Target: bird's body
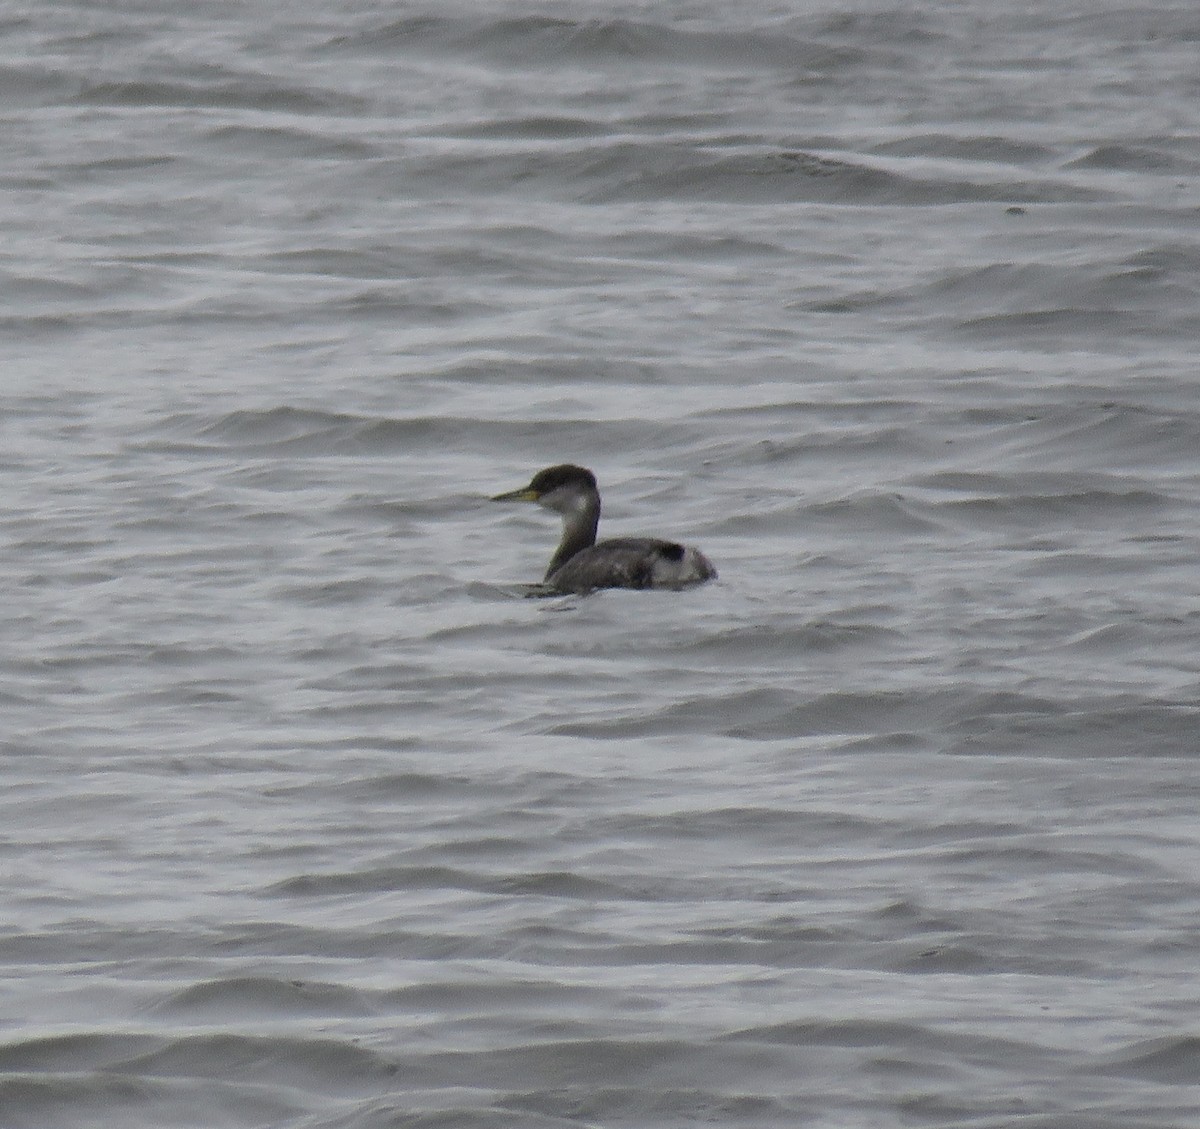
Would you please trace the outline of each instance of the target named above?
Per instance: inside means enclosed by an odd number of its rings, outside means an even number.
[[[697,549],[671,541],[645,537],[596,540],[600,511],[600,497],[594,475],[583,467],[562,464],[539,471],[525,488],[496,496],[493,500],[533,502],[562,515],[563,536],[544,577],[543,585],[552,591],[584,593],[603,588],[682,588],[717,577],[712,563]]]

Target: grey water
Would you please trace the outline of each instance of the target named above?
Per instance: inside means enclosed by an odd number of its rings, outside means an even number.
[[[14,2],[1,12],[0,609],[0,1123],[5,1129],[464,1126],[1188,1129],[1200,1123],[1200,648],[1200,9],[1168,0],[774,2],[247,0],[238,4]],[[564,460],[592,467],[605,495],[602,533],[667,535],[701,547],[721,576],[697,589],[526,600],[558,537],[552,515],[486,501]]]

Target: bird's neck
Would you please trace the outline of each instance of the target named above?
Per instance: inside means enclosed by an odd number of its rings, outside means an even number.
[[[550,563],[546,574],[547,578],[580,551],[595,544],[600,512],[599,498],[585,499],[574,509],[563,514],[563,534],[559,545]]]

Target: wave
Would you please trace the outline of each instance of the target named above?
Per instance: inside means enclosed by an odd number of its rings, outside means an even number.
[[[783,687],[726,693],[676,702],[638,714],[625,711],[617,718],[553,723],[544,732],[593,739],[618,739],[669,734],[718,732],[742,740],[769,741],[836,738],[845,748],[910,750],[916,748],[954,752],[1064,756],[1127,756],[1134,748],[1143,756],[1188,756],[1200,708],[1186,701],[1149,700],[1136,695],[1115,702],[1110,694],[1086,697],[1067,685],[1057,698],[1048,686],[1041,694],[977,688],[969,685],[916,690],[851,690],[810,695]]]
[[[299,454],[383,454],[452,449],[491,449],[559,451],[569,454],[595,448],[599,433],[612,433],[614,449],[669,451],[672,445],[689,443],[691,432],[686,419],[675,423],[634,418],[588,419],[548,413],[544,420],[527,415],[511,419],[429,414],[390,418],[282,405],[272,407],[237,409],[214,418],[180,413],[155,423],[139,440],[142,450],[211,452],[234,450]],[[481,492],[489,485],[481,480]],[[493,466],[489,474],[501,473]]]
[[[437,16],[424,15],[406,18],[329,40],[328,46],[339,50],[370,51],[408,51],[427,57],[431,50],[446,55],[484,59],[495,64],[552,68],[623,64],[645,66],[673,65],[690,69],[741,70],[747,66],[798,71],[835,72],[877,56],[870,51],[847,45],[829,45],[804,39],[783,29],[707,31],[683,26],[619,18],[575,20],[551,16],[504,18]]]
[[[159,108],[214,109],[268,111],[302,115],[361,114],[369,107],[364,101],[344,91],[320,89],[311,85],[291,85],[264,75],[211,75],[205,80],[185,82],[162,79],[117,79],[85,83],[72,100],[83,105],[144,109]]]
[[[751,205],[774,203],[818,203],[845,206],[936,206],[985,202],[1052,203],[1092,201],[1103,195],[1095,189],[1050,175],[1015,179],[999,175],[969,178],[930,168],[905,167],[898,159],[885,163],[851,155],[776,148],[713,136],[694,140],[640,141],[618,136],[601,142],[573,139],[571,144],[534,145],[527,151],[504,149],[483,154],[463,151],[428,156],[421,166],[410,171],[420,183],[454,183],[474,193],[543,192],[549,195],[568,193],[581,202],[594,205],[664,200],[705,201]]]

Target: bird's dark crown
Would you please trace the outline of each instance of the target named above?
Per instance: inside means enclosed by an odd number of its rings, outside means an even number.
[[[593,473],[587,469],[573,464],[563,464],[546,468],[535,474],[528,486],[540,496],[566,486],[574,486],[593,491],[597,490],[597,482]]]

